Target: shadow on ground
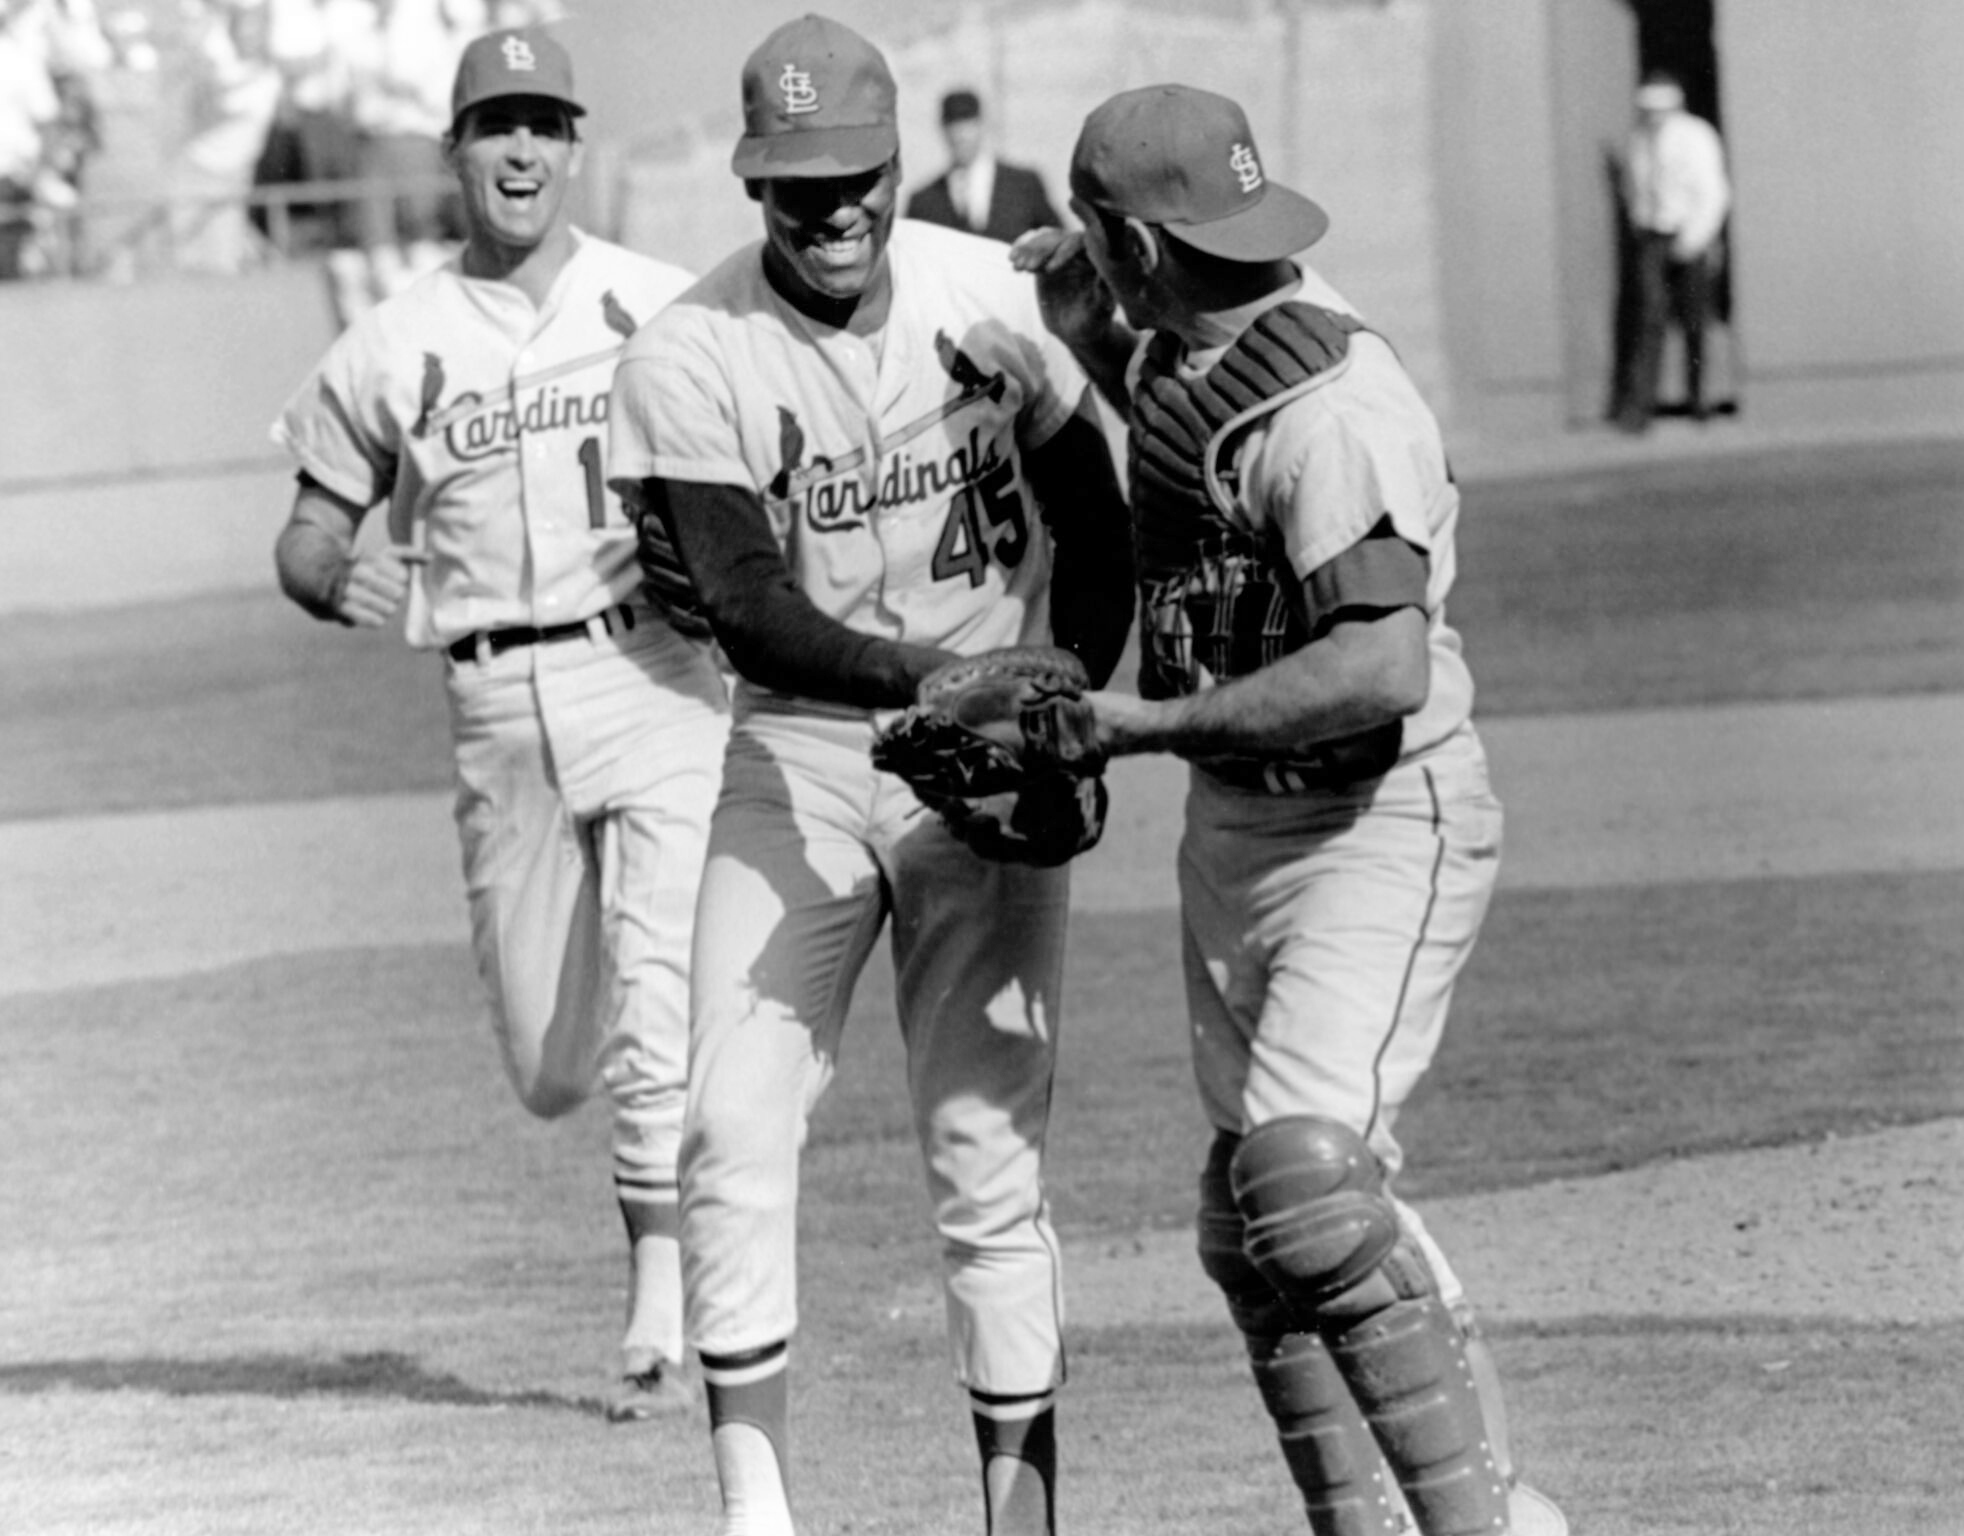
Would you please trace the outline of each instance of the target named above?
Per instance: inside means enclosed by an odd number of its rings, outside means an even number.
[[[427,1372],[414,1358],[395,1352],[375,1352],[328,1359],[281,1354],[258,1354],[216,1359],[158,1358],[57,1360],[0,1366],[0,1394],[24,1396],[64,1390],[91,1392],[140,1391],[172,1397],[245,1396],[285,1399],[323,1396],[482,1408],[529,1408],[602,1416],[606,1407],[597,1399],[535,1391],[495,1392],[476,1387],[451,1374]]]

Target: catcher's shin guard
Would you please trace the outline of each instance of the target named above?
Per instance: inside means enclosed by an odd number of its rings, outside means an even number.
[[[1458,1329],[1440,1298],[1424,1256],[1403,1235],[1395,1209],[1384,1193],[1381,1166],[1362,1138],[1341,1124],[1314,1117],[1290,1117],[1261,1126],[1241,1141],[1228,1166],[1233,1198],[1247,1225],[1248,1260],[1327,1343],[1334,1364],[1373,1431],[1424,1536],[1470,1536],[1507,1531],[1506,1488],[1487,1439],[1478,1393]]]
[[[1244,1220],[1234,1203],[1228,1171],[1239,1138],[1218,1135],[1202,1178],[1198,1245],[1203,1269],[1223,1291],[1232,1318],[1244,1336],[1255,1381],[1277,1431],[1280,1447],[1315,1536],[1397,1536],[1402,1530],[1399,1501],[1387,1485],[1380,1449],[1323,1340],[1296,1318],[1290,1306],[1246,1256]]]

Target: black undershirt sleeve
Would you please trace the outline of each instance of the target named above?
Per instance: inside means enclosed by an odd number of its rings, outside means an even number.
[[[1025,471],[1051,537],[1053,565],[1049,606],[1053,639],[1082,659],[1095,687],[1104,687],[1119,662],[1129,635],[1137,598],[1131,514],[1113,467],[1108,443],[1088,403],[1042,445],[1023,453]]]
[[[652,479],[642,482],[640,499],[649,515],[660,516],[719,644],[734,669],[749,681],[780,693],[868,709],[911,705],[920,679],[953,655],[936,648],[910,645],[858,633],[820,611],[793,581],[761,500],[753,491],[736,485]]]

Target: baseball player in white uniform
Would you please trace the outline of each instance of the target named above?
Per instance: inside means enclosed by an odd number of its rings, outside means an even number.
[[[1127,417],[1142,600],[1140,696],[1090,695],[1111,753],[1172,752],[1192,764],[1179,866],[1189,1022],[1199,1094],[1216,1135],[1201,1181],[1199,1244],[1203,1267],[1224,1291],[1314,1530],[1322,1536],[1393,1536],[1409,1513],[1424,1536],[1563,1530],[1555,1507],[1512,1476],[1491,1357],[1472,1330],[1461,1286],[1416,1215],[1390,1192],[1402,1159],[1395,1119],[1437,1050],[1455,980],[1477,937],[1497,875],[1503,817],[1470,716],[1473,683],[1446,614],[1459,503],[1438,428],[1394,354],[1315,273],[1291,260],[1326,231],[1323,209],[1266,178],[1246,115],[1228,98],[1169,84],[1120,94],[1089,115],[1075,148],[1070,181],[1082,237],[1053,232],[1020,245],[1017,263],[1042,274],[1047,316]]]
[[[723,1501],[722,1536],[780,1536],[792,1530],[786,1457],[788,1347],[798,1322],[794,1245],[800,1152],[810,1113],[831,1078],[854,982],[889,923],[909,1084],[941,1252],[953,1358],[978,1434],[987,1529],[996,1536],[1053,1529],[1056,1391],[1063,1379],[1058,1252],[1040,1180],[1057,1033],[1069,871],[986,862],[961,845],[897,778],[872,768],[868,746],[931,670],[958,655],[1055,639],[1106,679],[1123,647],[1133,610],[1126,512],[1080,370],[1041,326],[1033,282],[1013,271],[1001,244],[893,218],[900,177],[894,82],[879,51],[845,27],[811,15],[778,29],[751,55],[742,74],[745,127],[732,164],[760,205],[766,237],[731,256],[636,336],[616,373],[609,472],[643,508],[650,537],[671,537],[739,680],[731,744],[697,913],[689,1096],[681,1168],[685,1282],[691,1343],[700,1351]]]
[[[457,74],[447,156],[461,183],[469,234],[460,256],[364,316],[337,340],[273,429],[300,466],[299,489],[276,551],[281,585],[310,614],[348,625],[381,626],[404,607],[408,643],[443,655],[459,782],[456,808],[476,953],[509,1077],[526,1109],[544,1118],[567,1114],[603,1087],[612,1106],[615,1187],[630,1240],[630,1301],[616,1421],[674,1411],[692,1400],[682,1340],[676,1166],[686,1078],[687,973],[693,905],[727,732],[727,697],[711,650],[682,636],[642,597],[634,531],[603,477],[611,374],[628,337],[691,281],[688,273],[587,236],[570,226],[564,199],[582,161],[569,57],[545,32],[505,29],[471,42]],[[365,512],[386,503],[387,537],[356,539]]]

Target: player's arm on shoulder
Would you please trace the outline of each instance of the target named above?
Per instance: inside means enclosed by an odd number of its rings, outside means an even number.
[[[1024,465],[1052,542],[1054,556],[1050,605],[1053,638],[1083,661],[1095,687],[1102,687],[1118,664],[1128,638],[1136,607],[1136,579],[1132,519],[1111,459],[1109,446],[1088,391],[1071,417],[1041,445],[1025,450]]]
[[[289,598],[314,617],[352,627],[378,627],[388,622],[407,594],[411,567],[423,557],[417,552],[391,543],[356,551],[356,536],[366,509],[333,492],[302,471],[289,517],[276,540],[275,563],[281,588]]]
[[[1115,755],[1162,751],[1186,758],[1285,755],[1376,730],[1420,711],[1430,690],[1429,617],[1425,603],[1429,556],[1400,536],[1385,517],[1361,540],[1313,571],[1302,584],[1312,627],[1310,643],[1248,675],[1186,696],[1155,702],[1109,693],[1091,695],[1107,750]]]
[[[1130,364],[1142,338],[1120,318],[1115,300],[1084,251],[1083,233],[1052,227],[1029,231],[1012,244],[1010,256],[1014,268],[1035,275],[1040,316],[1046,328],[1069,350],[1098,391],[1124,421],[1130,416]]]
[[[652,478],[640,481],[634,497],[645,515],[656,517],[708,627],[737,672],[755,684],[795,696],[871,709],[912,705],[921,679],[954,656],[937,648],[909,645],[859,633],[821,612],[799,588],[787,566],[762,501],[753,490],[739,485]]]

